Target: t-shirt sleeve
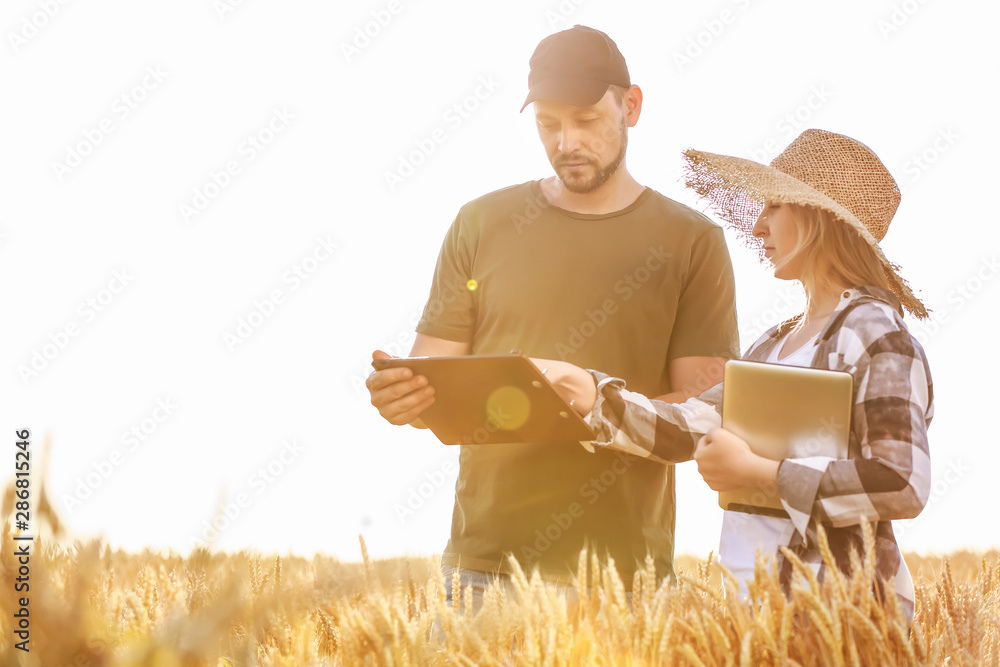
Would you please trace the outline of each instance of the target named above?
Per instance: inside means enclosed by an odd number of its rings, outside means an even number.
[[[720,227],[714,226],[698,236],[693,245],[689,270],[680,295],[674,329],[672,333],[668,355],[669,360],[690,356],[712,356],[730,358],[740,358],[735,297],[734,273],[723,231]]]
[[[467,283],[472,275],[477,237],[460,212],[445,236],[438,258],[431,285],[429,297],[416,328],[416,332],[449,340],[461,342],[472,342],[476,317],[474,291],[468,288]]]

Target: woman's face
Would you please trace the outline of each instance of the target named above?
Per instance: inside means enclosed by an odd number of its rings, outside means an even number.
[[[762,239],[765,256],[773,263],[775,277],[787,280],[797,279],[801,273],[798,261],[787,261],[796,246],[799,236],[799,228],[789,205],[773,202],[767,202],[752,229],[753,235]]]

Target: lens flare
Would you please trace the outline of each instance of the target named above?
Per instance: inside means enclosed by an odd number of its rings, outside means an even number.
[[[505,431],[513,431],[522,427],[528,420],[531,410],[531,400],[523,390],[514,386],[502,386],[493,391],[487,399],[486,406],[488,420],[499,429]]]

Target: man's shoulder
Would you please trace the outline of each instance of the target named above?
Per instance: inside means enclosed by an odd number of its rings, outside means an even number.
[[[540,198],[544,202],[539,189],[534,186],[539,181],[528,181],[518,184],[512,185],[489,192],[469,201],[460,208],[463,213],[471,213],[486,210],[494,210],[504,207],[526,206],[527,203],[535,202]]]
[[[658,216],[662,216],[664,220],[668,220],[672,223],[690,227],[692,231],[699,233],[712,229],[722,230],[721,226],[704,214],[689,206],[672,199],[652,188],[646,188],[651,193],[646,203],[653,210],[659,211]]]

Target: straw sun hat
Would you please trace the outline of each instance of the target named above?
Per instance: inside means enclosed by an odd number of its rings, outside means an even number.
[[[905,309],[920,319],[928,317],[927,310],[899,274],[899,266],[886,259],[879,245],[900,202],[900,194],[897,184],[874,152],[862,143],[845,136],[817,129],[803,131],[768,167],[750,160],[688,149],[684,152],[686,185],[707,199],[722,219],[735,229],[746,245],[757,250],[760,258],[764,259],[762,239],[753,236],[752,230],[765,202],[793,203],[824,209],[855,230],[875,251],[882,264],[891,289]]]

